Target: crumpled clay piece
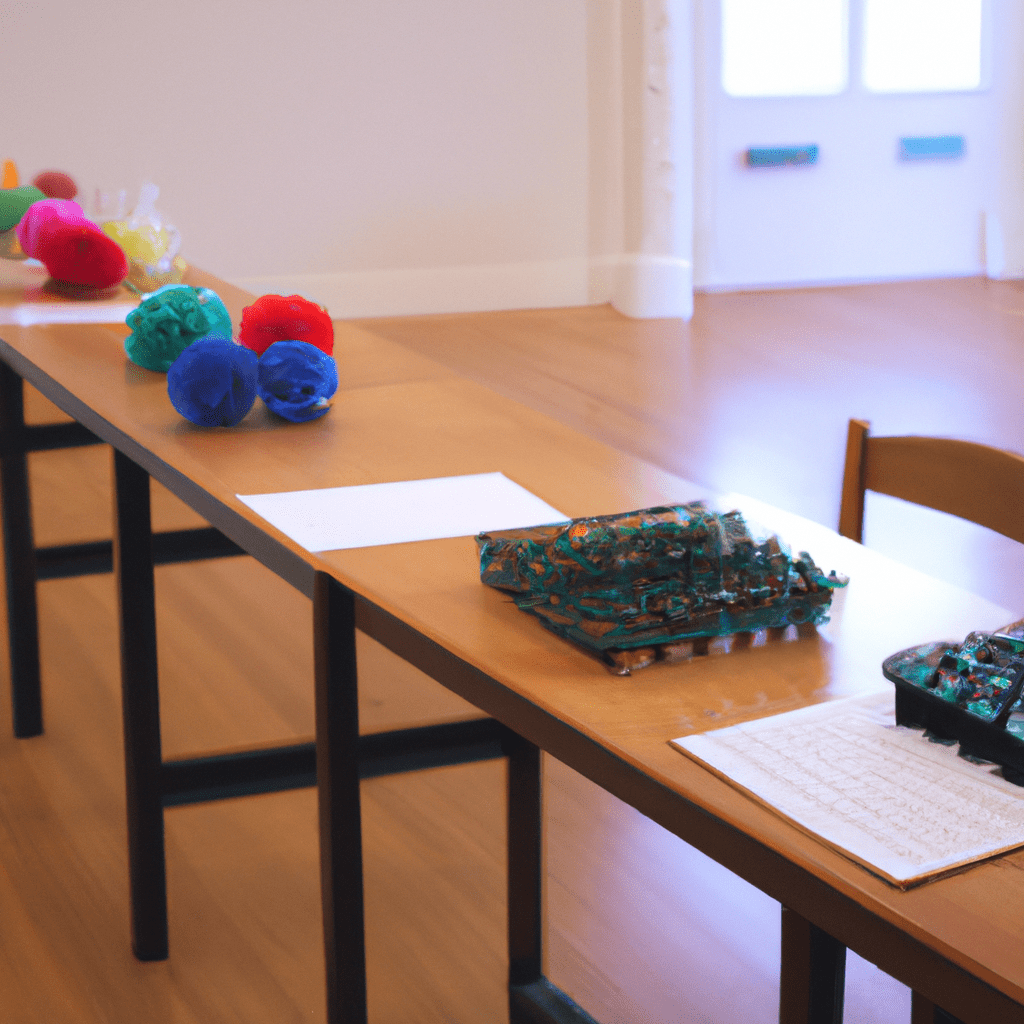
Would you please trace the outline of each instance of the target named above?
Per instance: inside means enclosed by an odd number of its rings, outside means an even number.
[[[169,398],[175,410],[191,422],[201,426],[236,426],[254,405],[257,389],[258,358],[248,349],[222,337],[209,336],[198,339],[183,351],[169,368],[167,378]]]
[[[239,332],[239,341],[261,356],[271,344],[285,340],[296,340],[311,344],[330,356],[333,352],[334,337],[333,324],[326,310],[322,307],[300,296],[264,295],[252,305],[244,308]]]
[[[48,197],[69,200],[73,200],[78,193],[77,184],[71,176],[64,172],[53,170],[39,172],[33,180],[33,185],[41,191]]]
[[[259,359],[258,393],[271,411],[293,422],[304,422],[323,416],[330,408],[329,400],[337,390],[338,384],[337,368],[333,358],[315,346],[304,341],[287,340],[277,342],[270,346]]]
[[[184,350],[198,339],[212,334],[225,339],[231,336],[230,316],[219,297],[213,290],[181,284],[170,284],[159,288],[126,317],[126,323],[133,330],[125,342],[125,350],[130,360],[140,366],[159,372],[166,372]]]
[[[15,228],[31,205],[46,198],[45,194],[36,187],[30,185],[0,189],[0,232],[7,231]]]
[[[127,276],[128,264],[123,250],[96,225],[85,216],[80,206],[71,200],[44,199],[31,205],[17,225],[17,236],[22,249],[28,256],[41,260],[54,280],[99,289],[110,288],[120,283]]]

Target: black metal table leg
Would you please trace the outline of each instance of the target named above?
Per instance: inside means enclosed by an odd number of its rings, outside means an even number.
[[[541,761],[539,748],[521,737],[514,736],[505,742],[508,759],[507,779],[508,915],[509,974],[509,1024],[598,1024],[591,1016],[543,975],[543,855]]]
[[[844,999],[846,949],[844,945],[793,911],[782,907],[782,955],[779,1024],[842,1024]]]
[[[359,781],[359,740],[354,595],[326,574],[318,573],[315,580],[314,613],[316,736],[321,878],[327,985],[327,1024],[367,1024],[361,824]]]
[[[538,982],[542,975],[542,841],[540,753],[538,747],[516,736],[509,743],[507,773],[507,835],[508,857],[507,891],[508,909],[509,983],[511,993],[519,987]]]
[[[13,727],[14,735],[21,738],[38,735],[43,731],[36,589],[36,569],[28,473],[22,378],[5,364],[0,363],[0,488],[2,492],[2,509]]]
[[[168,936],[162,795],[162,769],[157,662],[157,647],[149,481],[148,474],[120,452],[114,451],[115,512],[114,521],[114,565],[119,609],[131,908],[133,949],[137,958],[146,961],[165,959],[168,954]]]

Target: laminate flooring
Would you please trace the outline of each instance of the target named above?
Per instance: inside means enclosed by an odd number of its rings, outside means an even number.
[[[1022,414],[1016,372],[1022,346],[1024,290],[1020,284],[965,280],[808,291],[699,296],[694,321],[629,321],[605,307],[363,321],[362,330],[399,343],[601,438],[719,491],[738,490],[831,524],[836,519],[846,418],[866,415],[880,432],[953,433],[1019,449]],[[5,1024],[278,1024],[324,1020],[314,796],[309,790],[169,810],[167,820],[172,955],[166,963],[140,964],[130,956],[114,595],[109,575],[40,584],[46,735],[14,741],[6,698],[0,701],[0,1023]],[[777,1013],[778,905],[550,758],[546,760],[547,972],[605,1024],[770,1022]],[[371,1020],[376,1024],[477,1024],[504,1021],[503,766],[495,762],[375,780],[363,784]],[[298,739],[312,734],[310,603],[248,558],[238,558],[157,569],[164,756]],[[1000,542],[937,520],[915,549],[900,539],[901,509],[870,507],[867,542],[947,576],[1024,613],[1024,572]],[[31,467],[39,543],[94,539],[107,533],[110,517],[108,449],[35,454]],[[368,730],[467,716],[468,707],[373,643],[361,638],[362,727]],[[908,991],[853,957],[847,987],[848,1023],[909,1021]],[[193,514],[157,488],[155,522],[162,529],[195,525]],[[43,402],[30,401],[32,418],[53,418]]]

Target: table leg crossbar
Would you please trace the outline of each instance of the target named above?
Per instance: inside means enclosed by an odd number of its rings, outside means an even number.
[[[539,750],[494,720],[483,719],[359,736],[354,596],[329,577],[319,573],[314,598],[314,633],[316,676],[316,743],[163,762],[161,758],[152,546],[148,473],[115,451],[115,523],[114,564],[120,614],[133,947],[139,960],[158,960],[169,955],[163,825],[164,806],[315,784],[318,789],[328,1014],[330,1024],[365,1024],[366,994],[359,783],[362,778],[505,756],[509,758],[509,884],[510,1020],[515,1024],[593,1024],[592,1019],[541,974],[541,839]]]
[[[161,756],[153,566],[245,553],[214,528],[152,533],[148,473],[115,450],[115,538],[107,541],[35,549],[33,540],[27,452],[101,443],[80,424],[24,424],[22,379],[0,362],[0,476],[15,736],[24,737],[42,733],[36,581],[115,570],[119,601],[133,950],[141,961],[168,957],[163,808],[167,807],[318,785],[328,1024],[364,1024],[367,1020],[359,788],[360,780],[394,773],[508,757],[508,916],[510,1024],[597,1024],[591,1016],[542,974],[542,863],[540,754],[538,748],[490,718],[359,736],[353,596],[328,576],[318,573],[314,598],[317,742],[162,761]],[[837,1024],[842,1020],[845,947],[791,911],[784,910],[780,1021]],[[955,1018],[915,993],[914,1024],[961,1024]]]
[[[361,752],[378,737],[359,737],[358,726],[355,601],[351,593],[326,574],[317,573],[314,595],[314,633],[316,672],[317,767],[319,787],[321,874],[327,972],[327,1003],[329,1024],[366,1024],[366,1004],[359,791]],[[507,787],[509,1002],[509,1024],[596,1024],[594,1019],[542,975],[542,838],[540,753],[537,747],[495,722],[492,728],[500,746],[493,753],[508,758]],[[400,742],[401,734],[389,734],[387,744]],[[464,724],[484,728],[484,721]]]
[[[111,540],[36,548],[34,543],[27,455],[32,452],[101,444],[101,439],[79,423],[26,424],[24,420],[24,395],[22,378],[6,364],[0,363],[0,476],[10,652],[13,728],[16,737],[23,738],[42,734],[43,726],[36,591],[37,581],[111,572],[113,561]],[[166,564],[245,554],[243,550],[213,527],[162,532],[152,535],[154,563]]]

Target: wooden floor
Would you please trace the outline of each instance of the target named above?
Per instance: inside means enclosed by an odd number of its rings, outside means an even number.
[[[699,296],[693,323],[628,321],[606,307],[364,321],[363,329],[400,342],[584,430],[715,489],[741,491],[831,524],[836,517],[846,419],[869,416],[879,432],[953,433],[1021,450],[1024,421],[1017,375],[1024,346],[1024,286],[965,280],[811,291]],[[165,964],[138,964],[129,954],[114,599],[109,576],[40,585],[47,734],[25,742],[12,740],[6,699],[0,700],[0,1024],[282,1024],[323,1021],[314,795],[305,791],[171,810],[167,815],[172,954]],[[776,1014],[778,906],[557,763],[547,762],[548,973],[605,1024],[770,1022]],[[501,1023],[504,1012],[502,765],[490,763],[364,783],[371,1016],[375,1024]],[[310,604],[248,558],[157,570],[165,756],[306,737],[312,733]],[[1024,562],[1012,546],[932,518],[913,519],[881,500],[869,509],[867,541],[1024,612]],[[32,456],[39,543],[98,538],[109,524],[109,454],[99,448]],[[462,703],[367,640],[362,649],[363,727],[369,730],[466,715]],[[850,1024],[909,1020],[909,994],[863,962],[852,960],[847,997]],[[160,499],[157,526],[190,526],[194,517],[171,499]],[[908,522],[916,546],[899,537]]]

